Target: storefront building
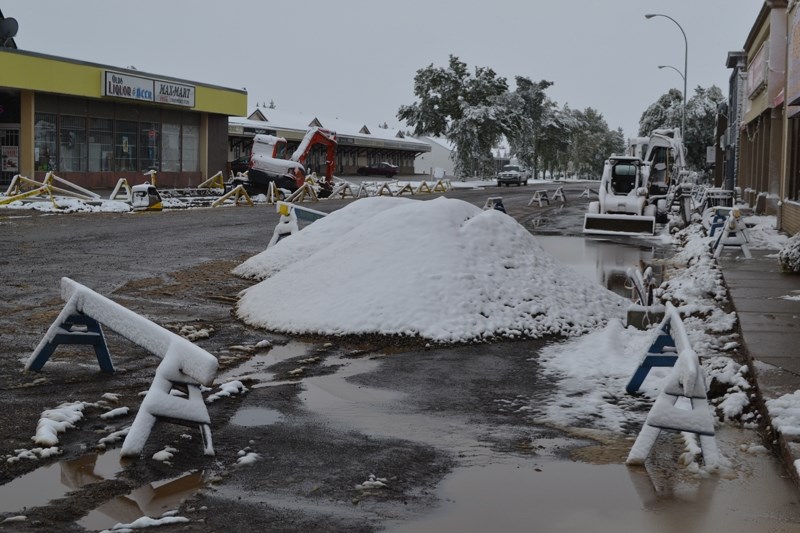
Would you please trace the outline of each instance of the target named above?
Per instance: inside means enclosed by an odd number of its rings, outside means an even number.
[[[784,65],[786,55],[785,20],[785,2],[766,2],[745,42],[745,51],[747,58],[747,71],[744,95],[744,115],[742,129],[739,136],[740,154],[738,169],[738,185],[742,192],[742,199],[755,208],[757,213],[776,214],[780,199],[783,140],[783,101],[785,77],[783,69],[775,69],[774,65]]]
[[[784,147],[783,158],[784,165],[781,183],[781,196],[782,200],[779,212],[779,221],[780,229],[791,235],[800,232],[800,3],[793,1],[786,10],[787,30],[786,83],[785,112],[785,122],[784,129],[786,142]]]
[[[245,115],[247,107],[247,91],[221,87],[159,75],[8,48],[0,48],[0,155],[2,159],[0,186],[8,185],[15,174],[40,180],[50,171],[74,184],[91,189],[112,189],[119,178],[126,178],[131,185],[144,182],[146,172],[155,169],[159,186],[185,187],[195,185],[219,171],[226,171],[228,156],[228,117]]]

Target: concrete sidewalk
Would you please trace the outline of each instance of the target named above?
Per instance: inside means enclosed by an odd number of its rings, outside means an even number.
[[[769,417],[765,402],[800,390],[800,300],[784,300],[781,296],[800,296],[800,275],[780,272],[776,251],[752,250],[753,259],[746,259],[737,253],[723,253],[718,262],[739,320],[743,344],[750,359],[760,394],[759,400],[761,413]],[[796,483],[800,486],[799,463],[795,463],[800,457],[800,436],[787,435],[773,431],[770,437],[777,440],[782,458]],[[768,423],[774,427],[771,416]]]

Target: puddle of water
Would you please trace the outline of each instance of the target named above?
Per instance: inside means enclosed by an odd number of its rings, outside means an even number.
[[[51,500],[63,497],[66,493],[93,483],[114,478],[124,467],[120,462],[119,449],[113,449],[101,454],[90,454],[71,461],[62,461],[39,468],[0,487],[0,512],[17,512],[29,508],[48,504]]]
[[[632,292],[624,286],[627,279],[627,269],[639,265],[640,260],[647,264],[652,264],[654,255],[653,249],[602,240],[588,239],[580,237],[550,236],[537,235],[536,240],[548,253],[564,264],[570,267],[580,275],[603,286],[619,295],[630,298]]]
[[[382,361],[375,359],[361,359],[349,360],[333,357],[327,363],[345,365],[335,374],[303,379],[304,391],[299,395],[306,409],[331,421],[340,427],[348,427],[366,434],[403,439],[444,447],[459,455],[465,463],[475,457],[497,456],[479,441],[479,437],[483,429],[480,425],[470,423],[467,417],[459,418],[451,414],[447,418],[403,412],[400,406],[406,394],[398,391],[354,385],[346,381],[348,377],[373,371]]]
[[[244,408],[238,410],[229,422],[235,425],[247,427],[264,426],[273,424],[281,420],[283,416],[279,411],[263,408]]]
[[[270,366],[288,359],[304,355],[311,350],[311,345],[296,341],[291,341],[284,345],[274,345],[269,351],[257,354],[248,360],[218,376],[214,382],[218,384],[234,380],[251,379],[256,382],[252,388],[263,386],[274,379],[275,374],[267,370]]]
[[[144,516],[153,517],[159,517],[166,511],[178,508],[183,500],[195,494],[203,485],[203,471],[192,471],[176,477],[152,483],[139,488],[127,495],[118,497],[111,500],[89,513],[78,522],[81,527],[93,531],[99,531],[111,528],[118,523],[128,524]]]
[[[753,457],[752,472],[744,479],[729,480],[714,477],[668,485],[653,480],[645,469],[631,469],[621,464],[603,465],[563,462],[520,462],[516,464],[492,464],[457,469],[442,482],[437,494],[445,504],[427,516],[409,522],[392,524],[387,530],[393,533],[416,533],[454,531],[502,531],[507,533],[537,531],[560,532],[590,531],[596,533],[628,531],[723,531],[727,533],[779,531],[796,531],[799,523],[797,491],[788,479],[783,478],[772,457]]]

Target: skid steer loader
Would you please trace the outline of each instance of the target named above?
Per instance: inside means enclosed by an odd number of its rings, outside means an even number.
[[[648,193],[649,165],[637,157],[615,155],[606,160],[598,194],[598,201],[590,202],[588,212],[585,216],[583,232],[589,234],[606,234],[655,235],[656,207],[648,201]]]

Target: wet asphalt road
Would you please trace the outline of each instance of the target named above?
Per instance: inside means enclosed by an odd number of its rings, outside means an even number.
[[[0,531],[96,531],[172,508],[189,521],[164,526],[158,531],[331,531],[368,532],[402,527],[434,512],[444,503],[436,487],[455,469],[495,465],[535,475],[570,457],[577,448],[598,443],[568,429],[538,426],[536,408],[519,410],[545,401],[555,384],[541,378],[534,355],[548,340],[526,340],[442,348],[396,339],[372,338],[287,338],[246,327],[230,314],[238,292],[251,284],[228,273],[235,265],[266,248],[278,218],[272,206],[158,212],[154,213],[45,215],[0,210],[0,271],[4,272],[0,290],[0,402],[9,408],[0,411],[0,490],[8,487],[0,518],[25,514],[26,521],[0,523]],[[116,374],[102,375],[87,350],[61,348],[41,373],[20,373],[25,361],[64,304],[59,295],[59,278],[67,276],[171,330],[210,331],[195,342],[220,359],[220,377],[241,379],[250,391],[208,404],[216,456],[204,457],[196,429],[159,422],[139,459],[106,472],[100,465],[114,459],[115,442],[104,455],[96,444],[131,422],[133,415],[109,421],[99,415],[112,407],[126,406],[135,414],[159,360],[107,331]],[[452,191],[445,195],[483,206],[488,196],[502,196],[506,211],[527,227],[541,233],[578,235],[586,205],[578,196],[584,184],[567,185],[567,205],[527,206],[536,186]],[[82,421],[61,435],[62,455],[49,459],[9,461],[34,446],[30,440],[41,412],[68,400],[88,402]],[[622,464],[630,446],[630,435],[605,436],[598,450],[587,454],[604,463]],[[528,530],[511,516],[493,521],[499,530]],[[313,208],[332,212],[352,199],[322,201]],[[45,481],[25,480],[49,463],[54,469]],[[260,458],[249,466],[237,467],[237,461],[251,452]],[[41,500],[42,486],[61,486],[60,492]],[[174,456],[167,461],[155,460],[152,455],[168,450]],[[115,402],[102,399],[110,391],[119,396]],[[255,346],[266,338],[272,348]],[[470,524],[452,524],[467,531]]]
[[[0,284],[0,402],[9,407],[0,414],[0,481],[11,494],[0,518],[24,514],[27,521],[0,524],[0,529],[38,531],[100,529],[158,511],[158,505],[124,513],[134,495],[162,480],[194,474],[181,482],[195,498],[180,511],[191,523],[164,527],[202,531],[228,529],[250,530],[254,521],[280,531],[375,531],[392,520],[408,519],[435,505],[434,486],[459,460],[534,453],[528,417],[497,412],[497,398],[521,398],[546,393],[551,384],[537,384],[536,367],[526,360],[544,341],[524,341],[438,350],[396,339],[299,339],[289,339],[244,327],[230,315],[237,293],[250,284],[229,274],[231,267],[266,248],[278,218],[273,205],[253,207],[165,211],[160,213],[58,215],[6,210],[0,212],[0,269],[5,277]],[[36,501],[41,484],[21,476],[55,460],[8,460],[34,447],[30,440],[41,412],[67,401],[89,402],[83,421],[61,435],[60,480],[75,479],[74,465],[101,463],[95,444],[132,421],[131,416],[108,422],[98,416],[111,407],[126,406],[134,414],[159,361],[110,331],[106,332],[117,373],[110,375],[99,373],[89,350],[61,346],[41,373],[20,373],[29,355],[62,307],[58,280],[66,275],[174,332],[187,327],[212,332],[196,342],[220,359],[220,373],[235,371],[239,362],[268,357],[270,387],[248,373],[241,377],[251,392],[209,405],[216,456],[203,457],[196,430],[159,422],[140,459],[109,478],[93,473],[90,482],[73,482],[47,502]],[[325,378],[370,367],[376,359],[383,362],[371,385],[398,391],[380,419],[403,421],[381,428],[359,427],[359,417],[331,424],[331,415],[309,409],[309,391],[331,388]],[[509,215],[524,209],[533,187],[496,190],[455,190],[445,194],[483,206],[488,196],[502,194]],[[228,422],[239,412],[275,413],[280,421],[266,427]],[[387,482],[388,489],[354,488],[368,480],[371,472]],[[263,458],[248,468],[236,468],[237,459],[251,450]],[[313,208],[332,212],[353,199],[322,201]],[[150,457],[169,446],[176,456],[165,464]],[[285,360],[273,360],[285,346],[295,346]],[[268,338],[276,347],[258,351],[254,345]],[[560,431],[538,427],[535,432],[560,437]],[[110,404],[102,398],[109,391],[120,397]],[[454,368],[454,360],[471,362]],[[302,378],[291,372],[302,366]],[[435,386],[445,380],[448,388]]]

